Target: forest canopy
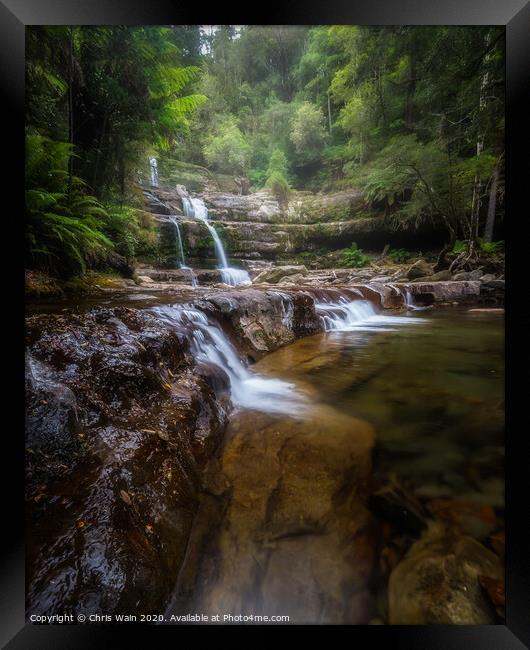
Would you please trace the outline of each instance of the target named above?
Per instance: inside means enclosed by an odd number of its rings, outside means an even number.
[[[27,266],[66,276],[99,265],[128,265],[137,257],[152,253],[157,244],[153,225],[143,210],[140,186],[149,156],[199,165],[218,173],[247,178],[252,190],[268,187],[286,204],[291,190],[331,191],[359,187],[374,207],[383,212],[396,229],[415,227],[426,221],[446,230],[449,248],[460,238],[471,247],[479,240],[491,241],[495,222],[502,218],[504,189],[504,27],[422,26],[368,27],[344,26],[248,26],[42,27],[27,28],[26,103],[26,162]]]

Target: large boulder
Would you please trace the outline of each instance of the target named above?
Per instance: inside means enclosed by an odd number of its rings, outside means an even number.
[[[203,530],[211,552],[198,569],[198,578],[194,584],[194,608],[208,614],[226,610],[232,614],[289,615],[291,623],[368,623],[375,611],[369,587],[375,560],[376,538],[372,517],[363,504],[369,478],[374,431],[369,424],[341,413],[330,407],[318,405],[308,419],[278,418],[261,413],[243,412],[232,418],[221,462],[222,475],[228,483],[224,505],[216,504],[209,506],[214,510],[224,509],[224,521],[217,531],[205,524]],[[204,540],[197,540],[196,545],[204,544]]]
[[[274,284],[279,282],[282,279],[288,276],[299,274],[303,276],[307,275],[308,271],[307,267],[304,265],[295,265],[289,266],[277,266],[272,269],[261,272],[253,281],[255,284],[264,283]]]
[[[428,264],[426,260],[420,259],[414,263],[410,266],[406,273],[406,277],[410,280],[433,275],[433,270],[432,266]]]
[[[420,540],[411,547],[404,560],[395,568],[390,577],[388,587],[389,623],[414,625],[437,624],[464,624],[469,625],[492,624],[496,622],[494,609],[481,586],[481,580],[487,579],[501,584],[503,580],[503,571],[499,557],[472,538],[433,524]]]
[[[481,292],[481,283],[477,281],[442,281],[434,282],[431,280],[424,281],[420,280],[415,282],[413,281],[409,284],[397,283],[396,286],[400,287],[404,290],[409,289],[413,300],[419,305],[423,305],[435,303],[454,302],[466,303],[475,302],[479,299]]]
[[[204,366],[193,369],[184,333],[172,329],[146,310],[100,308],[84,314],[48,314],[29,317],[26,330],[29,348],[27,374],[27,479],[28,517],[27,582],[28,611],[44,614],[67,610],[74,612],[159,611],[171,593],[186,547],[200,489],[199,466],[218,443],[225,426],[228,403],[228,378],[218,376]]]
[[[237,293],[231,292],[219,292],[200,303],[206,310],[214,308],[213,315],[221,314],[222,318],[238,334],[238,343],[244,354],[256,359],[266,353],[292,342],[298,337],[319,332],[322,328],[321,322],[315,311],[314,303],[311,297],[303,292],[285,293],[277,291],[266,291],[254,289],[246,289]]]

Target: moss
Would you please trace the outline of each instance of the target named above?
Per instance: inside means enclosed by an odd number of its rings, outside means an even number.
[[[27,270],[25,273],[25,292],[27,296],[38,297],[50,297],[62,295],[63,291],[58,280],[43,272],[37,271],[31,271]]]
[[[63,289],[68,293],[75,294],[96,291],[102,288],[122,288],[123,284],[119,275],[114,272],[87,272],[87,273],[73,277],[63,283]]]
[[[185,162],[165,156],[161,156],[158,162],[159,179],[162,184],[168,184],[172,185],[179,184],[185,185],[189,190],[198,192],[204,190],[206,185],[213,184],[217,185],[214,175],[207,169],[198,165]]]

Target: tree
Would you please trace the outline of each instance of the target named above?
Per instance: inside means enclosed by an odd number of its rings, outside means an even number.
[[[306,162],[311,162],[321,156],[322,149],[327,140],[327,135],[325,125],[325,118],[320,108],[309,102],[304,102],[300,106],[291,122],[291,127],[290,138],[301,161]]]
[[[229,118],[219,126],[216,134],[211,136],[204,147],[204,155],[209,164],[213,166],[220,171],[228,173],[244,173],[248,166],[250,155],[250,146],[233,118]]]

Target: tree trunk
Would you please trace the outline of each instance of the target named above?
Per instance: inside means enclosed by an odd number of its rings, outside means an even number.
[[[73,167],[74,156],[73,155],[74,134],[73,105],[73,28],[70,26],[69,35],[69,56],[68,77],[69,75],[68,84],[69,88],[68,93],[68,110],[69,138],[69,142],[71,149],[68,165],[68,192],[70,192],[72,187]]]
[[[453,248],[455,244],[456,240],[456,234],[453,228],[449,228],[450,237],[449,241],[446,245],[440,252],[438,256],[437,261],[434,267],[434,271],[437,272],[446,269],[450,266],[449,260],[447,260],[446,256]]]
[[[491,242],[493,238],[493,232],[495,220],[497,193],[497,188],[499,173],[498,167],[495,167],[492,178],[492,182],[490,188],[488,210],[487,215],[487,219],[484,232],[484,242]]]
[[[328,116],[329,128],[329,132],[331,135],[332,125],[331,111],[330,94],[329,89],[328,89],[327,94],[327,98]]]
[[[407,129],[412,131],[414,126],[414,119],[413,103],[416,87],[416,62],[414,52],[410,52],[410,64],[409,69],[410,79],[407,86],[407,92],[405,114],[405,122]]]

